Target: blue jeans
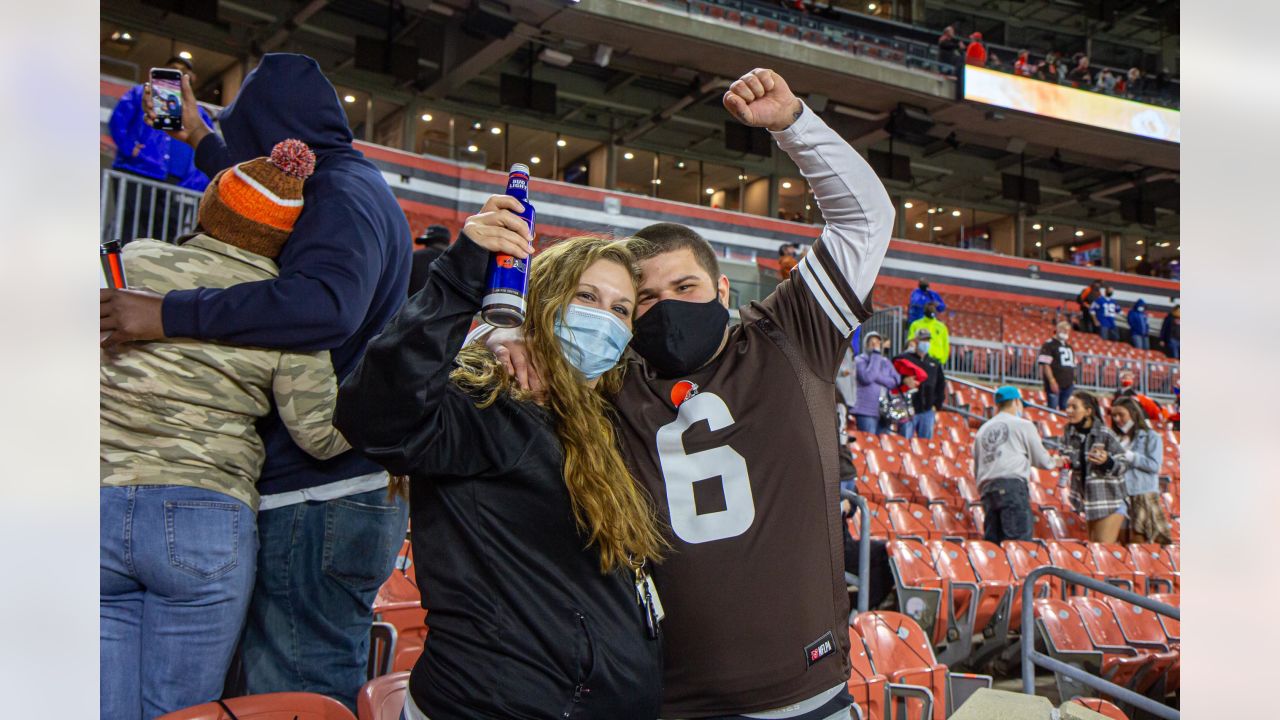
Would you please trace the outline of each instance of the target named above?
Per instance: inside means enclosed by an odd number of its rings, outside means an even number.
[[[113,720],[148,719],[219,698],[244,620],[252,590],[258,544],[254,512],[242,502],[218,492],[183,486],[147,485],[100,488],[100,715]]]
[[[260,512],[257,524],[262,544],[258,559],[258,573],[241,648],[246,691],[251,694],[275,692],[310,692],[328,695],[355,711],[357,693],[366,680],[372,603],[380,586],[388,579],[404,539],[408,520],[408,506],[401,498],[389,502],[385,488],[337,499],[300,503]]]
[[[854,415],[857,431],[878,434],[887,434],[891,432],[891,427],[889,423],[882,421],[879,415],[872,416],[866,415]]]
[[[1180,340],[1169,340],[1166,344],[1166,354],[1173,359],[1180,359]]]
[[[1102,340],[1109,340],[1113,341],[1118,339],[1119,334],[1117,326],[1101,326],[1099,329],[1099,335]]]
[[[1029,499],[1029,491],[1025,480],[1006,478],[990,479],[984,486],[981,498],[985,514],[984,525],[984,539],[997,545],[1004,540],[1031,540],[1034,526]]]
[[[1132,345],[1138,349],[1150,349],[1149,336],[1141,334],[1133,334],[1131,337]]]
[[[1061,410],[1065,411],[1068,402],[1074,390],[1074,385],[1064,387],[1060,386],[1060,392],[1054,393],[1048,385],[1045,385],[1046,404],[1050,409]]]
[[[932,439],[934,435],[934,431],[936,419],[936,410],[927,410],[916,414],[912,420],[915,436],[924,439]]]

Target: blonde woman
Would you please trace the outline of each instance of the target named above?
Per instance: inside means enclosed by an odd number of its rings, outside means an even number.
[[[522,391],[488,350],[462,344],[481,302],[490,250],[527,258],[530,238],[512,197],[492,196],[479,214],[469,218],[458,241],[433,264],[426,285],[370,344],[361,365],[342,386],[336,423],[355,447],[396,475],[410,476],[412,543],[431,630],[411,678],[404,716],[409,720],[544,718],[656,719],[661,691],[658,607],[644,569],[664,548],[651,505],[622,462],[602,391],[620,381],[614,369],[630,338],[637,278],[633,260],[623,243],[592,237],[568,239],[542,252],[531,264],[524,333],[544,383],[538,396]]]

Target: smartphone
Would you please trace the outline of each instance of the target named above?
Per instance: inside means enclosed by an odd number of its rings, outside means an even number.
[[[183,130],[182,115],[182,72],[168,68],[151,68],[150,75],[153,107],[156,118],[152,127],[161,130]]]

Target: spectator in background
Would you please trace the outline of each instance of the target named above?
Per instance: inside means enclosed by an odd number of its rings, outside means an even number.
[[[1093,82],[1093,75],[1089,65],[1089,57],[1082,54],[1078,54],[1076,64],[1068,73],[1066,79],[1075,87],[1083,87],[1087,88],[1091,86]]]
[[[913,291],[909,299],[908,318],[908,323],[912,323],[924,316],[925,306],[929,303],[935,303],[937,313],[942,313],[946,311],[946,305],[942,297],[935,291],[930,290],[930,283],[928,279],[921,277],[918,282],[918,288]]]
[[[1095,84],[1095,90],[1108,94],[1115,94],[1117,81],[1116,76],[1108,69],[1103,69],[1097,76]]]
[[[1014,70],[1015,74],[1026,77],[1032,77],[1037,73],[1038,67],[1030,61],[1028,50],[1024,49],[1019,51],[1014,64]]]
[[[1164,413],[1159,404],[1149,397],[1139,392],[1134,371],[1125,368],[1120,374],[1120,387],[1113,393],[1113,400],[1117,401],[1121,399],[1132,399],[1143,409],[1147,422],[1155,427],[1164,421]]]
[[[916,337],[922,330],[928,332],[931,337],[928,348],[928,354],[945,366],[949,359],[949,331],[946,325],[936,318],[937,306],[931,302],[925,305],[923,316],[911,324],[908,329],[908,337]]]
[[[962,40],[956,34],[954,26],[947,26],[941,35],[938,40],[939,58],[941,62],[948,63],[959,66],[960,52],[963,46]]]
[[[846,348],[835,379],[838,398],[843,408],[842,417],[843,427],[847,426],[848,418],[856,402],[857,394],[855,355],[852,344]]]
[[[1078,294],[1077,302],[1081,312],[1080,325],[1080,331],[1085,333],[1096,332],[1096,326],[1093,315],[1093,304],[1101,295],[1101,281],[1095,279]]]
[[[1062,65],[1062,61],[1061,54],[1055,50],[1050,50],[1046,55],[1044,60],[1037,68],[1037,75],[1040,79],[1055,82],[1059,82],[1059,69]]]
[[[880,397],[899,386],[902,381],[900,376],[895,370],[891,361],[882,354],[882,337],[879,333],[872,331],[863,336],[864,352],[855,358],[855,377],[857,389],[857,397],[852,411],[859,431],[880,434],[890,433],[892,429],[888,422],[881,421],[880,408]]]
[[[1169,544],[1171,540],[1170,527],[1159,501],[1159,474],[1163,459],[1163,446],[1161,436],[1149,427],[1145,419],[1144,412],[1132,398],[1123,398],[1114,402],[1111,409],[1112,427],[1119,439],[1129,466],[1124,475],[1125,491],[1127,496],[1128,536],[1125,542]]]
[[[150,97],[145,85],[138,85],[125,92],[113,110],[108,124],[116,150],[112,166],[114,170],[200,192],[208,185],[209,178],[195,166],[193,150],[182,142],[175,142],[168,133],[153,128],[149,122],[147,105]],[[154,223],[163,221],[166,213],[162,204],[157,202],[154,219],[149,215],[151,205],[154,201],[152,189],[132,183],[119,201],[125,206],[122,227],[114,229],[114,234],[121,239],[134,239],[133,227],[136,219],[139,233],[146,236],[165,235],[164,239],[173,240],[176,233],[177,213],[170,211],[170,228],[157,228]],[[184,73],[193,87],[197,79],[190,62],[180,57],[172,57],[165,63],[165,67]],[[184,113],[184,122],[198,121],[211,128],[213,123],[207,112],[197,106],[193,111]],[[135,206],[144,208],[147,216],[135,218]]]
[[[997,413],[980,427],[975,437],[974,447],[975,477],[985,513],[984,539],[997,545],[1005,540],[1032,540],[1033,525],[1028,486],[1032,466],[1048,470],[1055,469],[1059,464],[1046,450],[1033,423],[1022,418],[1023,404],[1020,391],[1016,387],[1004,386],[995,391]]]
[[[892,361],[894,369],[900,376],[901,382],[899,386],[890,391],[888,407],[891,415],[888,421],[898,433],[909,439],[914,436],[914,413],[915,397],[920,386],[928,377],[926,371],[914,362],[914,358],[902,354]]]
[[[450,245],[451,233],[447,227],[438,224],[428,226],[420,237],[414,241],[415,249],[411,258],[411,266],[408,290],[408,296],[412,297],[425,285],[428,271],[431,265]]]
[[[1144,350],[1149,349],[1149,318],[1147,313],[1145,300],[1138,299],[1126,316],[1130,330],[1130,339],[1133,347]]]
[[[1091,308],[1099,329],[1099,335],[1102,340],[1111,341],[1118,340],[1119,334],[1116,320],[1119,314],[1119,306],[1113,299],[1114,289],[1108,286],[1102,295],[1095,300]]]
[[[1167,356],[1174,359],[1180,359],[1180,306],[1175,305],[1163,320],[1160,335],[1162,347]]]
[[[946,387],[946,380],[942,365],[929,352],[931,344],[931,335],[929,330],[922,328],[908,340],[906,353],[893,359],[897,370],[899,360],[909,360],[926,374],[913,397],[914,416],[912,420],[913,432],[909,434],[904,432],[907,437],[915,436],[925,439],[933,439],[937,411],[941,410],[945,401]]]
[[[795,268],[799,261],[798,253],[799,245],[792,243],[784,243],[779,248],[779,264],[778,273],[780,280],[784,280],[788,278],[792,270]]]
[[[328,353],[295,353],[206,342],[134,343],[100,357],[100,709],[102,718],[149,718],[219,699],[244,623],[254,584],[258,536],[255,514],[260,499],[256,486],[267,453],[254,424],[277,407],[290,434],[309,455],[324,461],[350,448],[332,422],[338,387]],[[123,263],[131,285],[161,291],[198,287],[224,287],[276,277],[275,259],[288,240],[293,219],[275,214],[269,196],[300,202],[315,159],[304,145],[293,141],[267,158],[254,159],[216,177],[200,205],[199,232],[179,245],[144,238],[124,246]],[[263,190],[247,186],[236,178],[251,177]],[[230,203],[219,185],[235,193]]]
[[[1041,347],[1037,362],[1041,369],[1044,382],[1047,407],[1056,410],[1065,410],[1066,405],[1073,392],[1076,366],[1073,349],[1069,343],[1071,327],[1068,322],[1062,321],[1057,324],[1056,335]]]
[[[965,64],[982,67],[987,64],[987,51],[985,46],[982,41],[982,33],[975,31],[969,37],[970,41],[965,51]]]
[[[1141,70],[1136,67],[1132,67],[1127,71],[1126,93],[1126,97],[1133,97],[1142,93],[1145,82]]]
[[[221,135],[194,124],[195,101],[188,79],[183,81],[185,131],[171,135],[196,147],[197,166],[210,175],[266,152],[290,136],[303,140],[317,155],[316,171],[305,185],[305,206],[279,259],[280,277],[218,289],[174,290],[163,296],[132,290],[101,290],[100,332],[111,331],[106,346],[132,340],[188,338],[300,351],[328,350],[339,379],[353,370],[371,339],[406,300],[412,235],[404,214],[378,168],[355,149],[347,117],[334,88],[312,57],[269,52],[245,79],[234,101],[220,114]],[[330,695],[354,710],[356,696],[366,677],[372,603],[380,586],[389,577],[406,533],[407,503],[388,494],[388,473],[354,451],[323,462],[315,461],[296,445],[275,413],[259,423],[268,454],[260,482],[258,577],[241,646],[247,693],[306,691]]]
[[[1068,423],[1063,437],[1064,453],[1071,464],[1071,472],[1068,483],[1071,506],[1076,512],[1085,512],[1090,542],[1117,543],[1127,508],[1124,476],[1128,468],[1125,450],[1116,436],[1107,426],[1096,397],[1088,392],[1078,391],[1071,396],[1066,409]]]

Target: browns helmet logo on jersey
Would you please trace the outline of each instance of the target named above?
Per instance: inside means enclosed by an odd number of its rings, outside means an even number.
[[[673,406],[679,408],[684,402],[697,394],[699,389],[697,384],[686,380],[682,380],[674,384],[671,389],[670,398]]]

